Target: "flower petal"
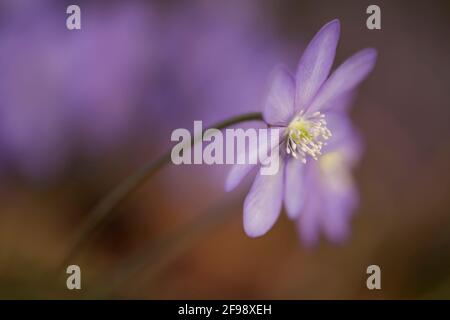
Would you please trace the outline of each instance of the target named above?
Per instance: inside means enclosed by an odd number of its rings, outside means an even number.
[[[247,235],[251,237],[256,237],[261,236],[268,232],[274,224],[279,216],[281,210],[283,194],[283,187],[284,167],[283,163],[280,163],[280,169],[276,175],[262,175],[260,172],[256,177],[251,189],[244,202],[244,216],[243,214],[244,229]]]
[[[269,124],[274,125],[284,125],[288,123],[293,116],[294,110],[295,84],[293,76],[288,72],[286,68],[282,66],[278,66],[274,71],[270,89],[264,106],[263,113],[264,120]]]
[[[297,112],[307,108],[321,86],[328,76],[333,63],[340,33],[340,22],[336,19],[326,24],[315,36],[309,44],[302,56],[299,63],[296,75],[296,87],[295,108]]]
[[[304,164],[300,161],[295,159],[289,159],[286,163],[285,179],[284,202],[287,214],[290,219],[294,219],[298,217],[304,205],[305,199],[305,182],[304,171],[306,167],[306,164]]]
[[[321,209],[320,224],[326,237],[331,241],[335,243],[343,242],[348,236],[351,216],[358,203],[358,197],[357,188],[354,182],[350,166],[346,153],[349,151],[342,146],[330,153],[323,156],[332,158],[323,158],[319,159],[320,170],[321,174],[317,189],[320,193],[322,202]]]
[[[325,212],[323,222],[323,232],[328,240],[335,244],[339,244],[343,242],[348,239],[349,233],[349,227],[350,219],[344,207],[324,208]]]
[[[351,218],[358,203],[358,196],[356,188],[353,182],[349,184],[343,181],[340,188],[336,190],[335,186],[325,186],[324,192],[326,192],[327,201],[324,210],[325,213],[322,219],[323,230],[327,238],[334,243],[340,243],[344,241],[348,238]]]
[[[357,163],[362,155],[363,147],[363,143],[359,133],[353,125],[349,117],[338,113],[331,112],[326,115],[327,126],[332,133],[332,137],[327,141],[327,145],[323,149],[323,154],[325,157],[327,153],[334,152],[340,152],[345,159],[346,165],[350,167]]]
[[[332,113],[343,114],[347,114],[351,107],[356,96],[356,90],[350,90],[337,96],[330,99],[323,104],[319,108],[321,112],[325,112],[328,114]],[[314,102],[311,105],[308,110],[313,110],[312,105]],[[321,94],[319,92],[317,96]]]
[[[338,113],[327,113],[325,119],[327,123],[327,128],[331,131],[332,135],[328,141],[324,149],[324,153],[335,148],[335,145],[339,145],[343,143],[347,138],[353,134],[353,125],[350,118],[347,115]]]
[[[237,164],[233,165],[227,176],[225,183],[225,191],[227,192],[231,191],[236,188],[239,184],[245,177],[256,165],[260,163],[260,159],[264,162],[268,155],[269,148],[272,148],[271,152],[276,152],[275,146],[272,146],[269,137],[274,134],[281,135],[281,131],[276,128],[268,129],[270,135],[265,139],[260,139],[260,135],[258,141],[258,147],[250,149],[246,148],[244,143],[240,149],[241,150],[237,150],[238,158],[243,154],[247,155],[245,158],[247,162],[246,164]]]
[[[369,73],[373,70],[377,56],[377,51],[371,48],[367,48],[358,52],[349,58],[335,70],[329,78],[323,85],[316,96],[313,100],[311,105],[308,109],[308,112],[323,111],[333,106],[332,100],[353,89],[362,81],[366,78]]]
[[[245,176],[255,167],[256,167],[256,164],[237,164],[233,165],[227,176],[225,183],[225,191],[227,192],[231,191],[236,188]]]
[[[319,200],[317,196],[311,195],[305,205],[304,212],[299,218],[297,222],[297,227],[299,235],[303,245],[311,247],[317,244],[319,240],[320,224],[320,205]]]

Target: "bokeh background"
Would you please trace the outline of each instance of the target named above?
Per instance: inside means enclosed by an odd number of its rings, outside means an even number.
[[[450,6],[448,1],[236,1],[76,1],[82,11],[82,31],[68,31],[65,26],[67,1],[0,0],[0,298],[101,298],[105,297],[163,299],[289,299],[332,298],[375,299],[450,298],[450,104],[449,42]],[[242,228],[242,201],[251,179],[232,194],[224,194],[223,185],[228,167],[167,166],[124,202],[71,261],[82,269],[82,291],[67,291],[64,273],[57,269],[87,214],[100,198],[143,164],[154,159],[171,147],[170,134],[177,127],[192,129],[193,120],[202,119],[206,125],[236,114],[259,110],[270,71],[280,61],[294,69],[304,47],[321,26],[336,17],[341,20],[341,39],[337,53],[337,63],[363,47],[375,47],[380,54],[375,70],[360,89],[350,116],[365,139],[365,154],[355,173],[361,197],[360,206],[352,222],[350,241],[340,246],[323,241],[315,248],[306,248],[299,243],[295,228],[284,215],[269,234],[259,239],[247,239]],[[382,267],[382,289],[370,291],[366,288],[366,268],[373,263]],[[372,3],[382,7],[382,30],[366,29],[366,7]],[[119,276],[134,266],[142,253],[147,253],[129,278]],[[184,243],[166,255],[165,247],[174,239]]]

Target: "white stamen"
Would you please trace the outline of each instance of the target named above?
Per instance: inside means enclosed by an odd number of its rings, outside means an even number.
[[[291,154],[294,158],[299,159],[304,163],[306,163],[306,159],[308,155],[317,160],[323,146],[326,145],[326,142],[332,135],[330,131],[327,127],[327,123],[325,119],[325,115],[318,111],[309,116],[305,116],[304,111],[301,111],[288,126],[286,149],[287,154]]]

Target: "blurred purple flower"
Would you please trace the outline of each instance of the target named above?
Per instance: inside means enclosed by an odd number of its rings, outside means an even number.
[[[351,216],[358,203],[358,192],[352,176],[352,170],[361,157],[362,143],[358,134],[351,124],[347,116],[338,114],[328,114],[328,121],[333,137],[324,148],[324,154],[315,161],[308,161],[300,176],[286,177],[286,179],[293,179],[292,183],[300,183],[301,192],[294,201],[298,201],[301,213],[297,218],[297,226],[302,242],[306,245],[311,246],[316,244],[321,231],[331,242],[338,243],[345,241],[349,233],[348,229]]]
[[[0,31],[0,131],[1,161],[8,163],[22,175],[40,182],[57,177],[65,168],[76,150],[85,151],[77,157],[102,153],[105,149],[126,140],[135,126],[134,122],[140,101],[136,101],[139,91],[145,92],[143,86],[139,86],[147,69],[148,61],[152,62],[149,43],[154,43],[147,13],[141,5],[112,6],[106,9],[89,6],[84,6],[82,31],[66,31],[61,15],[64,9],[51,2],[43,2],[38,5],[33,1],[3,3],[2,8],[8,23],[3,25]]]
[[[257,111],[260,99],[266,85],[266,79],[271,67],[281,56],[285,56],[286,47],[267,25],[267,18],[255,1],[233,1],[224,2],[196,1],[188,4],[182,2],[174,4],[164,17],[163,29],[164,37],[160,46],[162,51],[160,63],[159,82],[150,88],[152,112],[159,110],[159,126],[163,121],[171,129],[192,124],[193,120],[201,119],[206,125],[246,111]]]
[[[42,181],[59,176],[69,163],[80,163],[80,159],[96,160],[98,156],[135,141],[138,136],[153,153],[158,153],[158,148],[166,150],[169,133],[173,128],[187,126],[194,120],[202,119],[207,124],[241,112],[256,109],[269,71],[268,66],[273,65],[285,51],[286,47],[268,26],[264,11],[252,1],[231,1],[211,4],[209,0],[192,3],[176,3],[166,6],[135,1],[102,5],[97,2],[83,5],[82,31],[69,31],[64,28],[64,6],[48,1],[37,2],[32,0],[2,2],[0,12],[7,22],[0,27],[0,161],[7,163],[24,177]]]
[[[244,229],[249,236],[254,237],[263,235],[270,230],[278,218],[283,203],[283,199],[288,216],[293,219],[298,218],[305,204],[307,195],[316,191],[305,192],[305,190],[314,190],[314,185],[309,185],[304,177],[310,166],[306,164],[309,158],[318,159],[322,153],[327,151],[325,147],[328,140],[329,147],[334,145],[339,137],[333,130],[340,127],[339,123],[333,115],[332,108],[343,108],[339,105],[348,103],[351,91],[368,75],[373,68],[376,60],[376,51],[372,49],[363,49],[348,59],[328,77],[334,58],[340,32],[340,24],[338,20],[333,20],[324,26],[311,41],[300,59],[295,78],[283,66],[276,70],[263,111],[264,118],[268,125],[283,128],[280,169],[276,175],[257,175],[251,189],[244,202]],[[236,165],[231,169],[226,182],[226,189],[230,190],[237,186],[253,167],[252,165]],[[316,212],[317,206],[309,212]]]
[[[101,151],[108,147],[126,142],[136,125],[142,111],[141,95],[148,90],[143,82],[156,67],[157,59],[156,45],[160,41],[157,32],[156,20],[150,7],[130,2],[130,4],[114,6],[108,10],[94,9],[82,33],[70,32],[67,43],[68,58],[71,63],[66,73],[71,75],[72,85],[67,87],[66,103],[70,112],[74,128],[82,140],[82,145],[90,154]]]

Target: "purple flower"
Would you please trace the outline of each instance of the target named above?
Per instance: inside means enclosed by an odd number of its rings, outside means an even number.
[[[309,163],[311,159],[317,160],[335,145],[339,145],[339,129],[342,122],[332,109],[340,110],[349,102],[352,90],[373,70],[377,55],[375,49],[363,49],[348,59],[329,76],[334,59],[340,32],[339,20],[333,20],[324,26],[309,43],[299,62],[296,75],[292,76],[284,67],[279,67],[275,72],[263,111],[264,119],[269,126],[275,126],[282,129],[282,135],[280,152],[281,160],[279,172],[274,175],[257,175],[249,193],[244,201],[244,230],[251,237],[263,236],[275,224],[284,203],[289,218],[297,219],[302,211],[309,209],[310,215],[315,212],[321,203],[309,203],[308,195],[315,192],[314,184],[310,184],[308,176],[314,174],[318,167]],[[253,167],[252,165],[236,165],[231,169],[226,182],[226,189],[230,190],[237,186]],[[308,219],[301,219],[299,224],[302,231],[308,224]],[[317,202],[317,197],[311,197]]]
[[[41,183],[59,177],[72,161],[92,155],[97,156],[130,140],[138,118],[142,112],[138,98],[147,92],[141,82],[151,68],[147,65],[153,60],[151,43],[155,43],[152,24],[145,7],[139,4],[115,5],[105,10],[93,5],[84,8],[89,17],[80,31],[67,31],[61,18],[61,11],[48,2],[37,5],[35,1],[11,2],[2,3],[1,9],[8,21],[0,29],[0,131],[0,161],[9,164],[21,175],[33,181]],[[84,151],[80,157],[76,155],[79,150]]]
[[[309,246],[316,244],[321,231],[332,242],[339,243],[345,240],[348,234],[349,222],[358,203],[358,195],[351,171],[358,161],[361,154],[362,144],[359,136],[347,117],[339,114],[328,114],[330,129],[333,133],[333,137],[326,147],[322,156],[316,161],[311,161],[306,164],[302,178],[302,185],[307,187],[302,187],[302,202],[301,207],[302,212],[297,219],[297,228],[302,242]],[[295,181],[299,177],[292,177]]]

